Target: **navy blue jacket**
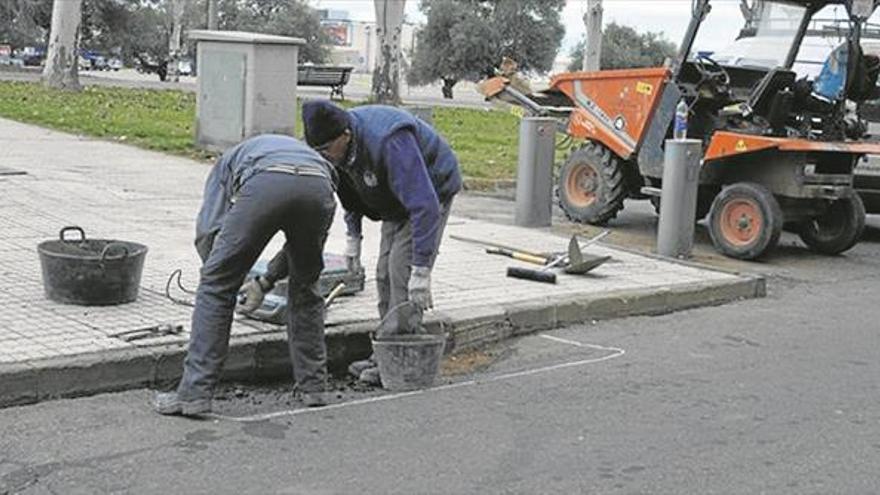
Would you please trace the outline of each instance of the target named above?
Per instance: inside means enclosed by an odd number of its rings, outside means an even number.
[[[394,107],[379,105],[367,105],[349,110],[353,138],[348,158],[339,168],[340,179],[338,193],[341,202],[346,211],[346,221],[349,234],[359,236],[361,232],[361,217],[366,216],[375,220],[398,220],[408,218],[411,222],[413,237],[413,264],[417,266],[429,266],[433,253],[440,221],[440,204],[449,202],[461,190],[462,182],[457,159],[446,141],[424,122],[405,111]]]

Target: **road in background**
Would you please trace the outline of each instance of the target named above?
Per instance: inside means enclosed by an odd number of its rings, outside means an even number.
[[[84,71],[79,74],[81,83],[88,85],[152,89],[171,89],[194,92],[197,88],[195,77],[182,76],[179,83],[161,82],[156,75],[140,73],[133,69],[124,69],[117,71]],[[475,84],[465,81],[456,85],[453,100],[442,98],[440,85],[411,87],[403,82],[401,88],[401,96],[405,104],[478,108],[492,108],[477,91]],[[350,82],[344,87],[344,93],[347,100],[360,101],[366,100],[370,95],[372,77],[368,74],[352,74]],[[0,66],[0,80],[36,82],[40,80],[40,72],[36,70],[9,70]],[[299,86],[298,93],[299,97],[329,98],[330,88]]]

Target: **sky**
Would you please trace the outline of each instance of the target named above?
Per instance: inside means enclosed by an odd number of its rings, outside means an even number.
[[[640,31],[662,32],[669,39],[677,43],[683,35],[690,17],[690,0],[604,0],[603,23],[615,22],[633,27]],[[715,0],[712,14],[707,21],[706,32],[711,34],[700,40],[700,49],[715,50],[723,48],[734,39],[742,23],[742,19],[738,5],[739,0]],[[566,29],[566,34],[562,44],[561,54],[566,54],[583,37],[585,29],[582,20],[586,7],[586,0],[569,0],[561,16]],[[347,10],[353,20],[372,21],[375,17],[372,0],[310,0],[315,7],[339,10]],[[406,19],[417,22],[424,21],[424,17],[418,10],[419,0],[406,0]]]

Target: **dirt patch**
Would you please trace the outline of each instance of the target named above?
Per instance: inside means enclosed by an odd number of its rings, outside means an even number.
[[[505,349],[498,346],[483,348],[469,350],[446,357],[441,365],[441,374],[444,376],[456,376],[465,375],[485,370],[500,359],[505,353]]]
[[[284,380],[260,383],[238,382],[221,383],[214,396],[214,408],[216,412],[227,415],[240,416],[283,410],[298,409],[305,407],[293,391],[293,382]],[[441,376],[436,380],[435,385],[449,384],[460,380],[464,377],[485,371],[513,352],[510,343],[501,343],[481,348],[468,350],[446,357],[441,364]],[[330,376],[328,384],[328,400],[332,403],[339,403],[389,394],[384,389],[363,384],[351,376]]]

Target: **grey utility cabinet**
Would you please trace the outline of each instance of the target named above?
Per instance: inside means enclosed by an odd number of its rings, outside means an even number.
[[[195,129],[197,146],[212,150],[222,150],[250,136],[266,133],[294,135],[296,119],[296,97],[298,52],[299,46],[305,43],[303,39],[246,32],[197,30],[189,32],[189,38],[197,42],[198,80],[197,107]]]

